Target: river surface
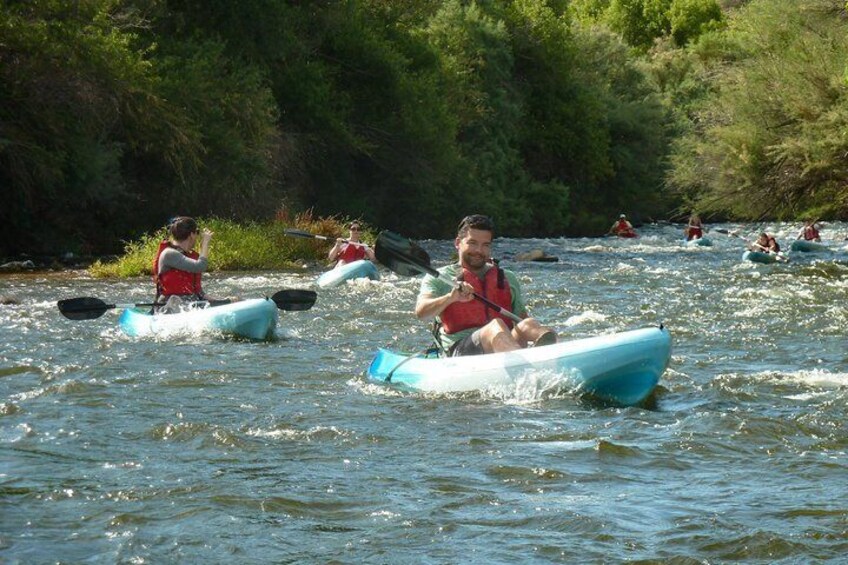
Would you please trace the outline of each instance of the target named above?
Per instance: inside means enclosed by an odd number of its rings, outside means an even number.
[[[639,240],[581,239],[496,239],[495,251],[521,278],[531,312],[568,339],[665,324],[673,334],[673,358],[655,393],[643,406],[623,408],[599,404],[568,391],[527,382],[509,389],[446,395],[414,394],[368,383],[362,374],[379,346],[415,351],[428,345],[429,329],[411,315],[419,281],[382,271],[384,279],[323,290],[311,311],[281,313],[278,339],[260,344],[204,334],[176,336],[165,340],[127,338],[118,331],[116,310],[90,321],[66,321],[55,308],[56,299],[90,295],[117,302],[148,302],[150,279],[102,281],[80,273],[17,275],[0,277],[0,295],[16,296],[20,305],[0,306],[0,563],[616,563],[776,563],[845,562],[848,554],[848,357],[846,353],[848,253],[792,255],[789,265],[742,264],[742,238],[712,232],[713,248],[681,247],[679,225],[645,227]],[[283,288],[313,288],[318,271],[211,275],[204,286],[214,295],[263,296]],[[437,267],[451,259],[452,241],[423,241]],[[510,256],[538,248],[561,259],[558,263],[514,262]],[[835,250],[845,246],[848,224],[829,224],[822,233]],[[786,248],[799,225],[769,224]],[[725,225],[748,238],[764,226]]]

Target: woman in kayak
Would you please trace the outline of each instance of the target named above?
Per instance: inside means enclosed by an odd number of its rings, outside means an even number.
[[[821,242],[820,234],[816,226],[816,220],[808,220],[798,235],[796,239],[798,240],[802,239],[806,241],[810,241]]]
[[[749,246],[749,250],[754,251],[780,255],[780,247],[774,236],[763,231],[758,237],[757,241],[750,245]]]
[[[522,296],[520,283],[513,272],[499,268],[491,257],[494,224],[488,216],[472,215],[463,219],[459,226],[455,244],[460,262],[438,269],[446,279],[458,281],[453,285],[427,274],[422,281],[415,309],[416,316],[423,321],[437,318],[440,325],[438,337],[441,346],[449,356],[471,355],[518,350],[530,344],[545,345],[556,343],[556,334],[528,315]],[[499,306],[523,319],[517,324],[474,298],[474,293],[484,296]]]
[[[376,262],[374,252],[370,247],[365,244],[360,242],[361,230],[361,225],[357,222],[353,222],[350,226],[349,231],[350,235],[347,241],[341,238],[337,239],[334,246],[330,250],[327,258],[331,261],[337,261],[335,267],[339,267],[345,264],[358,260],[367,259],[373,262]]]
[[[169,226],[171,240],[161,242],[153,264],[153,274],[156,287],[156,296],[155,303],[161,305],[156,311],[167,313],[178,311],[183,300],[191,301],[209,300],[201,286],[201,274],[207,270],[209,245],[213,233],[207,229],[200,233],[196,222],[193,218],[182,216],[174,219]],[[199,236],[201,240],[199,252],[193,251]]]
[[[684,230],[684,234],[687,241],[703,238],[704,230],[702,222],[699,216],[693,213],[690,217],[687,226]]]
[[[611,227],[608,233],[619,237],[630,238],[637,237],[638,234],[635,231],[631,223],[626,218],[626,214],[621,214],[619,218]]]

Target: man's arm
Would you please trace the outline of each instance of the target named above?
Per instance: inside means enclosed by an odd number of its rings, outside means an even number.
[[[422,281],[420,291],[416,302],[415,313],[420,320],[429,320],[439,315],[451,304],[458,301],[465,302],[473,299],[473,287],[469,284],[464,282],[458,283],[452,287],[447,283],[427,274]]]

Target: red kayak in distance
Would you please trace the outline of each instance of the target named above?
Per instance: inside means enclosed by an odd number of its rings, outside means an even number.
[[[634,231],[630,231],[628,232],[622,232],[615,234],[613,234],[620,238],[637,238],[640,236]]]

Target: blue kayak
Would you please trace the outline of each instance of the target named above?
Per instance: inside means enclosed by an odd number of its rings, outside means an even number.
[[[638,404],[651,394],[669,363],[671,352],[671,336],[666,328],[643,329],[570,341],[511,352],[462,357],[449,357],[404,355],[383,349],[379,350],[368,369],[368,377],[372,380],[414,391],[445,393],[513,387],[529,376],[552,379],[580,394],[587,394],[602,400],[624,406]]]
[[[832,252],[831,248],[825,244],[820,242],[803,240],[796,240],[791,243],[791,251],[808,252]]]
[[[379,280],[380,276],[376,266],[370,260],[364,259],[342,265],[324,273],[318,277],[317,282],[318,286],[322,288],[328,288],[336,286],[346,281],[361,278],[367,278],[373,280]]]
[[[196,308],[183,312],[168,314],[151,314],[149,308],[130,308],[124,310],[119,320],[120,329],[129,336],[168,336],[178,334],[194,334],[209,331],[219,332],[257,340],[273,338],[278,318],[278,308],[272,299],[250,299],[216,306]]]

